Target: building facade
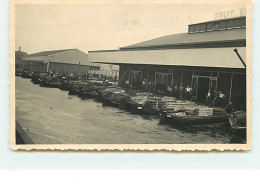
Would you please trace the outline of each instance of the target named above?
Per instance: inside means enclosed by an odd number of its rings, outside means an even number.
[[[20,47],[18,51],[15,51],[15,64],[17,67],[21,65],[22,63],[22,58],[28,55],[27,53],[20,50]]]
[[[32,54],[22,58],[21,64],[23,68],[32,71],[49,72],[51,71],[57,73],[84,73],[90,70],[97,70],[99,69],[99,65],[88,62],[88,55],[85,53],[77,49],[67,49],[65,50],[61,50],[45,51],[37,53]]]
[[[174,34],[119,48],[118,50],[92,51],[89,52],[89,62],[106,63],[119,65],[120,69],[119,76],[119,83],[123,85],[126,80],[131,84],[145,80],[147,85],[146,90],[149,90],[149,84],[156,86],[160,85],[160,88],[173,88],[176,86],[185,88],[189,85],[192,89],[192,97],[198,101],[204,102],[209,90],[223,91],[228,101],[237,102],[244,110],[246,106],[246,66],[244,65],[246,62],[246,16],[223,20],[211,21],[189,25],[187,33]]]

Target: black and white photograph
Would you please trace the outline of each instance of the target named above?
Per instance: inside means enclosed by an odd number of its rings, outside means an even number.
[[[10,144],[12,149],[84,149],[177,150],[223,150],[228,149],[249,150],[251,141],[250,122],[251,33],[251,10],[250,1],[244,0],[217,3],[188,2],[148,3],[126,3],[119,1],[111,1],[111,3],[91,3],[82,1],[53,3],[49,1],[38,3],[11,0],[10,24],[10,97],[11,101],[10,108],[11,125],[10,132]]]

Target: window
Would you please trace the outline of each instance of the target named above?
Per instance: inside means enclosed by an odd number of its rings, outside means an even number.
[[[233,29],[234,27],[234,20],[229,20],[227,23],[227,29]]]
[[[235,21],[234,28],[241,28],[242,26],[242,20],[240,19],[236,20]]]
[[[195,33],[195,27],[193,26],[189,26],[189,33]]]
[[[227,23],[225,22],[227,21],[223,21],[221,22],[220,23],[219,30],[226,30]]]
[[[243,18],[242,21],[242,27],[245,28],[246,26],[246,18]]]
[[[217,23],[214,23],[213,26],[213,31],[215,31],[219,30],[220,25],[217,21]]]
[[[206,24],[201,24],[200,27],[200,32],[205,32],[206,28]]]
[[[200,32],[200,25],[195,25],[195,30],[196,34],[198,32]]]
[[[206,31],[212,31],[213,27],[213,23],[208,23],[207,26]]]

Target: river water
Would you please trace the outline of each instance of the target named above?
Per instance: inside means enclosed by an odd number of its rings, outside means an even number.
[[[140,115],[131,114],[121,109],[109,107],[103,107],[102,104],[91,99],[87,100],[83,100],[76,96],[68,95],[68,91],[63,91],[59,89],[41,87],[30,82],[30,79],[25,79],[20,77],[16,77],[16,87],[15,91],[16,101],[16,119],[25,130],[34,143],[39,144],[171,144],[220,143],[228,143],[230,139],[230,135],[226,126],[218,126],[213,125],[180,130],[168,125],[158,125],[159,118],[155,117],[144,117]]]

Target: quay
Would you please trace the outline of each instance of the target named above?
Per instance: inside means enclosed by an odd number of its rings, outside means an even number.
[[[33,84],[29,79],[23,78],[16,76],[16,119],[31,139],[36,144],[161,144],[209,143],[228,143],[231,137],[229,127],[224,123],[220,123],[201,125],[197,125],[185,127],[178,127],[167,124],[162,124],[158,125],[160,118],[143,112],[142,109],[138,109],[138,112],[132,113],[121,107],[102,106],[102,101],[95,100],[94,98],[82,98],[75,95],[68,95],[68,92],[57,88],[42,87],[37,84]]]
[[[15,121],[16,125],[15,123],[15,130],[16,144],[34,144],[30,137],[29,137],[25,131],[17,121]]]

